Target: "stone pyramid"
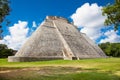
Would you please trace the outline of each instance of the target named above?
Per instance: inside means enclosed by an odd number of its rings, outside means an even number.
[[[102,50],[91,40],[84,33],[80,33],[77,29],[77,27],[70,23],[69,23],[67,19],[61,17],[51,16],[47,16],[45,20],[42,23],[32,35],[21,48],[15,55],[16,56],[9,56],[8,59],[9,62],[13,62],[30,61],[46,60],[63,59],[72,60],[76,59],[93,58],[101,58],[106,57],[106,56]]]

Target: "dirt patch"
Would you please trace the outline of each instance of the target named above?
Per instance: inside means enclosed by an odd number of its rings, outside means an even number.
[[[63,67],[59,66],[55,67],[51,66],[47,66],[45,67],[35,67],[29,68],[15,69],[9,69],[11,68],[7,69],[2,69],[2,71],[0,71],[0,79],[7,80],[12,80],[10,79],[15,80],[17,80],[18,77],[20,80],[24,80],[20,78],[25,78],[29,79],[31,76],[31,78],[39,76],[48,76],[57,75],[61,74],[59,75],[70,74],[84,72],[88,72],[92,70],[84,69],[83,69],[79,67]]]
[[[41,75],[48,75],[61,74],[74,73],[83,71],[84,70],[80,68],[66,67],[56,67],[49,66],[45,67],[38,67],[28,68],[18,69],[14,69],[8,68],[10,69],[6,68],[8,69],[1,69],[0,73],[0,77],[11,77],[22,76],[26,76]]]

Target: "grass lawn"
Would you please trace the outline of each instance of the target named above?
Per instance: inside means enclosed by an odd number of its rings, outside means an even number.
[[[7,59],[0,59],[0,80],[120,80],[120,58],[107,58],[103,59],[93,59],[75,60],[58,60],[46,61],[28,62],[7,62]]]

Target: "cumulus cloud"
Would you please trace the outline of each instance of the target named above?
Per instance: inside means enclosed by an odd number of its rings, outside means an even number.
[[[113,43],[120,42],[120,35],[116,34],[119,33],[114,31],[114,30],[110,30],[106,32],[103,34],[107,37],[105,39],[101,39],[100,43],[110,42]]]
[[[28,26],[28,22],[24,21],[17,21],[19,22],[10,27],[9,28],[10,35],[6,35],[3,39],[4,40],[0,40],[1,45],[2,44],[4,44],[8,45],[8,47],[13,49],[18,50],[21,46],[27,39],[28,38],[27,35],[29,30]]]
[[[76,10],[76,12],[72,14],[71,18],[73,19],[74,24],[80,28],[81,28],[81,32],[86,33],[91,39],[96,40],[101,36],[102,36],[101,29],[104,28],[104,21],[106,17],[104,16],[102,16],[102,10],[101,12],[102,6],[99,6],[95,3],[90,5],[89,3],[86,3],[84,4]]]

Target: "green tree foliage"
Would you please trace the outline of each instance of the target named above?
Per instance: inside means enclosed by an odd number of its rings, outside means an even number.
[[[114,4],[112,5],[108,4],[105,8],[104,6],[102,10],[104,16],[105,14],[107,17],[104,23],[105,23],[106,26],[110,25],[114,25],[114,29],[117,30],[118,30],[118,28],[120,25],[120,0],[116,0]]]
[[[99,47],[104,51],[107,56],[120,57],[120,43],[112,43],[106,42],[108,43],[103,43],[99,44]]]
[[[9,1],[7,0],[0,0],[0,23],[2,23],[6,15],[9,15],[10,9],[9,5]]]
[[[15,50],[9,49],[8,49],[7,45],[3,44],[0,44],[0,58],[5,58],[9,56],[13,55],[14,51]]]
[[[2,26],[1,24],[4,20],[7,15],[9,15],[10,11],[9,2],[9,0],[0,0],[0,37],[1,39],[1,33],[3,32],[2,28],[1,30]],[[10,21],[6,21],[8,25],[9,22]]]

